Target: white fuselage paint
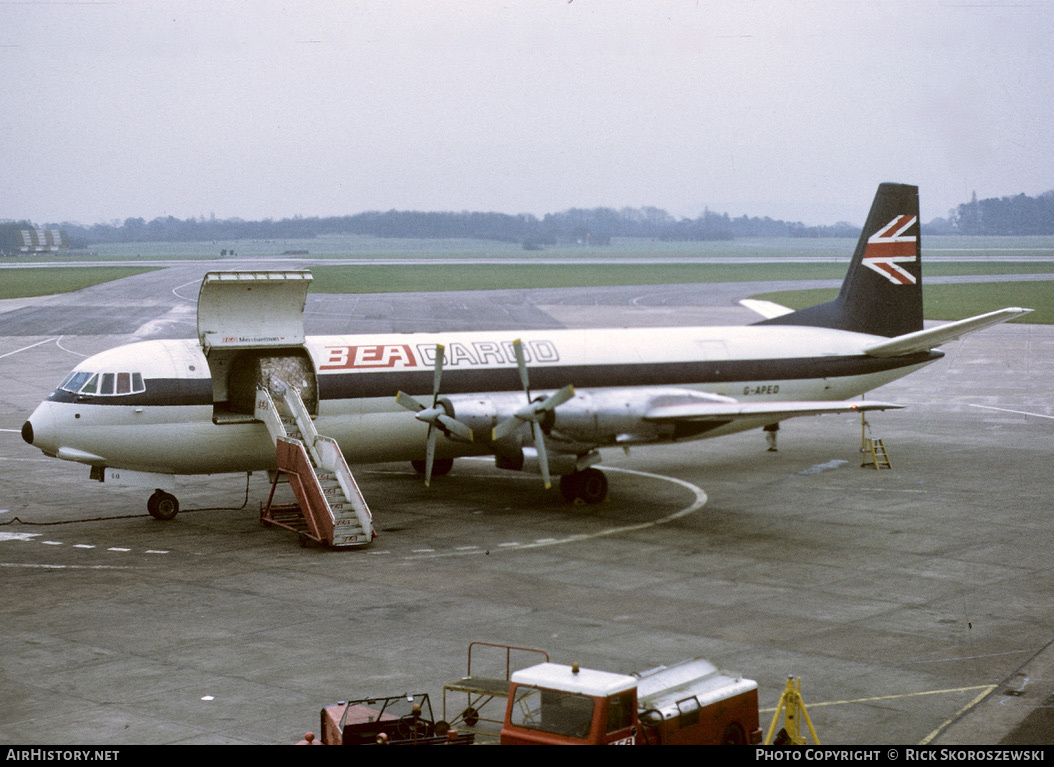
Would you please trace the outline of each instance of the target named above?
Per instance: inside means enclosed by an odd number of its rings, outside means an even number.
[[[799,325],[644,329],[398,334],[307,337],[304,348],[315,366],[320,397],[315,425],[319,433],[337,439],[349,463],[423,459],[427,426],[394,401],[400,388],[430,404],[435,345],[446,348],[442,392],[458,410],[489,400],[496,409],[491,426],[525,403],[511,342],[522,338],[534,397],[568,384],[576,385],[577,397],[556,409],[558,415],[587,405],[589,398],[626,400],[622,421],[609,433],[574,442],[578,451],[615,444],[615,438],[640,426],[643,442],[673,441],[645,428],[636,401],[671,390],[701,392],[731,397],[741,402],[838,401],[854,397],[917,370],[932,359],[858,372],[845,359],[872,362],[861,351],[881,337]],[[209,474],[274,468],[274,448],[264,426],[258,422],[215,423],[213,402],[201,393],[213,381],[208,360],[197,340],[141,342],[113,349],[84,360],[76,369],[90,372],[137,371],[147,382],[136,404],[120,404],[122,397],[100,398],[49,397],[31,416],[35,446],[52,455],[94,465],[171,474]],[[471,444],[441,438],[436,448],[439,458],[495,453],[488,430],[476,425],[477,440]],[[772,418],[739,420],[684,439],[714,437],[765,425]],[[198,387],[194,404],[152,399],[161,388]],[[839,375],[828,375],[823,360],[843,360]],[[529,429],[523,428],[517,444],[530,445]],[[796,373],[780,377],[764,371],[795,369]],[[700,381],[699,365],[704,364],[709,380]],[[802,365],[814,371],[803,376]]]

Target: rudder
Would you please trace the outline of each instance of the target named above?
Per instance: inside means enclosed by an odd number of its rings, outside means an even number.
[[[918,186],[882,182],[878,189],[839,294],[833,301],[757,323],[761,325],[808,325],[893,337],[923,329],[921,257]]]

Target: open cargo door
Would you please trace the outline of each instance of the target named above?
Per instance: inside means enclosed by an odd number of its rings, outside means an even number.
[[[198,335],[209,364],[213,382],[214,423],[238,423],[252,420],[257,386],[262,386],[270,390],[275,398],[281,393],[273,387],[276,379],[297,390],[310,413],[317,414],[318,401],[315,368],[305,347],[303,313],[312,276],[308,271],[224,271],[207,273],[203,279],[198,298]]]
[[[248,348],[255,349],[302,346],[304,342],[303,313],[312,276],[308,271],[216,271],[206,273],[201,284],[198,300],[197,324],[198,336],[207,356],[213,348]]]

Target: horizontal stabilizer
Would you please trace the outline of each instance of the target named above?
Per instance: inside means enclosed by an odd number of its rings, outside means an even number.
[[[769,418],[776,421],[792,417],[818,415],[833,413],[851,413],[902,408],[904,406],[883,402],[862,400],[853,402],[825,402],[821,401],[746,403],[707,403],[675,404],[660,406],[648,410],[643,420],[654,422],[682,422],[717,421],[728,422],[739,419]]]
[[[864,353],[870,356],[881,358],[928,351],[946,342],[955,340],[962,336],[1015,318],[1032,311],[1032,309],[1010,307],[932,328],[901,335],[865,348]]]
[[[770,319],[790,314],[795,311],[791,308],[783,306],[774,302],[757,299],[742,299],[738,303],[746,308],[751,310],[765,318]]]

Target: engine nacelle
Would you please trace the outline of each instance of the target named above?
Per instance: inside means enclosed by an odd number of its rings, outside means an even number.
[[[671,438],[675,428],[673,424],[648,422],[643,419],[648,411],[661,405],[734,402],[729,398],[703,392],[656,387],[647,389],[601,389],[576,392],[574,397],[555,408],[542,423],[543,428],[565,452],[583,453],[596,446],[633,444]],[[475,397],[452,397],[441,400],[453,416],[472,429],[477,442],[485,442],[497,424],[511,418],[526,402],[523,393],[511,392]],[[529,428],[524,428],[505,440],[511,453],[531,441]],[[538,396],[547,396],[551,392],[541,392]]]
[[[449,414],[473,430],[474,441],[486,444],[490,439],[492,430],[499,422],[508,418],[525,403],[525,396],[521,393],[500,393],[474,397],[451,396],[440,399]]]
[[[613,389],[582,392],[556,409],[551,427],[553,433],[578,441],[600,444],[617,444],[624,445],[671,438],[674,430],[674,424],[649,422],[643,419],[649,411],[662,405],[708,402],[732,402],[728,397],[679,389],[655,389]]]

